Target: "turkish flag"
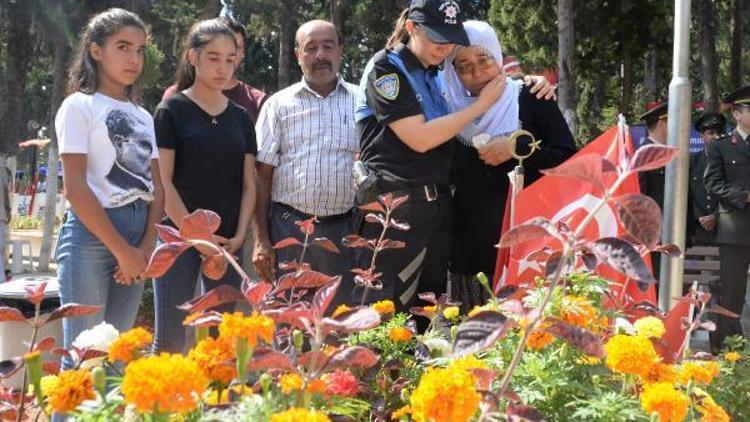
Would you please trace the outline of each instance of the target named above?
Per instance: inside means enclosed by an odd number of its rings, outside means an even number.
[[[516,204],[515,226],[536,217],[542,217],[554,223],[565,222],[573,231],[591,211],[596,207],[603,195],[597,184],[577,179],[550,176],[542,177],[519,193]],[[499,250],[494,278],[495,289],[507,284],[516,285],[533,282],[536,276],[544,277],[543,269],[539,261],[539,251],[547,247],[553,250],[561,250],[561,244],[556,239],[547,238],[525,242],[512,247]],[[611,128],[583,148],[571,159],[586,154],[596,154],[606,158],[613,163],[619,163],[622,155],[633,156],[633,146],[627,126],[623,125]],[[626,233],[619,219],[618,212],[613,204],[609,203],[601,207],[582,235],[591,241],[606,237],[620,237]],[[614,297],[621,297],[621,290],[626,281],[626,276],[603,264],[597,268],[597,272],[603,277],[616,282],[613,293]],[[640,291],[635,282],[627,282],[625,293],[636,303],[646,300],[655,304],[656,294],[653,284],[645,293]],[[639,192],[637,173],[626,178],[616,191],[615,196]],[[614,172],[608,172],[603,175],[602,183],[606,189],[610,188],[618,176]],[[509,206],[507,205],[502,233],[510,228]],[[644,260],[650,265],[648,253],[644,251]]]

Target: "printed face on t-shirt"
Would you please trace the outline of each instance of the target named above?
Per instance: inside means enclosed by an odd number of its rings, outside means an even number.
[[[130,173],[147,181],[151,181],[150,166],[151,155],[153,150],[147,124],[137,117],[123,110],[114,109],[109,112],[106,122],[110,139],[115,149],[116,157],[113,166],[118,166]],[[130,188],[129,184],[124,185],[122,180],[112,180],[115,184],[124,189]]]

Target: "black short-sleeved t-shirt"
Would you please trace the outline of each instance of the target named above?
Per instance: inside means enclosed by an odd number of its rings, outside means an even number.
[[[189,212],[199,209],[208,209],[214,211],[221,217],[221,224],[217,234],[226,237],[234,236],[238,223],[243,184],[245,154],[256,154],[257,150],[254,127],[245,109],[231,101],[223,112],[217,116],[211,116],[185,95],[180,92],[160,104],[154,115],[156,140],[159,148],[175,150],[173,183]]]
[[[369,169],[376,171],[387,181],[394,184],[388,188],[396,189],[403,186],[412,187],[428,184],[448,185],[450,181],[450,171],[455,145],[453,141],[447,142],[438,147],[424,153],[415,152],[397,136],[388,125],[393,122],[408,117],[424,114],[416,92],[400,69],[388,60],[386,50],[382,50],[374,56],[372,69],[365,80],[365,98],[374,115],[358,121],[357,126],[361,150],[360,157]],[[425,68],[407,47],[402,44],[392,50],[402,59],[406,69],[418,80],[437,78],[437,67]],[[435,90],[434,95],[441,95]]]

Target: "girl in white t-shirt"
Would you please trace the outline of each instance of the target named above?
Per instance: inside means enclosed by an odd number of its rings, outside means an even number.
[[[57,112],[55,125],[64,171],[64,190],[70,206],[59,233],[56,253],[61,302],[103,306],[103,311],[89,317],[67,318],[63,320],[65,348],[70,348],[72,342],[80,332],[103,321],[110,323],[120,331],[130,329],[134,323],[143,290],[143,275],[156,242],[155,224],[162,216],[164,198],[157,163],[158,154],[151,115],[135,103],[134,86],[143,68],[147,31],[143,22],[136,14],[120,9],[113,8],[92,17],[81,35],[77,53],[70,70],[69,94]],[[63,367],[69,367],[73,363],[64,358]]]

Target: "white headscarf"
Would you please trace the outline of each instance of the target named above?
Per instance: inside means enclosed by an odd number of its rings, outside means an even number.
[[[460,132],[459,136],[462,141],[470,146],[473,136],[485,133],[493,137],[498,136],[506,136],[520,128],[518,97],[521,90],[521,83],[508,78],[505,90],[500,99],[481,116],[468,125]],[[443,79],[444,95],[450,111],[454,112],[464,109],[476,101],[476,97],[471,96],[461,82],[453,65],[455,55],[451,55],[444,63]],[[466,21],[463,25],[472,46],[479,46],[486,50],[498,63],[502,68],[502,50],[498,39],[494,30],[488,23],[479,21]]]

